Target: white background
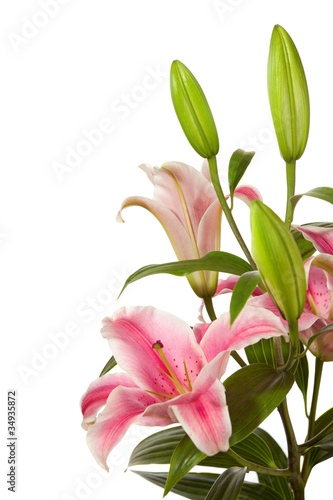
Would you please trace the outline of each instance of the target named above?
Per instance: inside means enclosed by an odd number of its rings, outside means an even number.
[[[153,276],[131,286],[117,303],[116,297],[126,276],[143,265],[176,260],[169,241],[153,215],[137,207],[124,213],[126,224],[116,224],[115,216],[124,197],[135,194],[151,196],[152,186],[137,166],[144,161],[159,166],[165,161],[178,160],[200,168],[201,160],[188,144],[177,121],[170,98],[168,72],[173,59],[181,59],[198,78],[211,105],[220,136],[219,168],[224,189],[228,162],[232,152],[240,146],[257,152],[244,181],[260,188],[265,201],[283,217],[285,201],[284,168],[272,130],[266,87],[266,68],[270,36],[275,23],[281,24],[292,36],[300,52],[308,79],[311,102],[311,129],[306,155],[298,162],[297,193],[320,185],[333,185],[333,173],[331,155],[333,88],[331,65],[333,35],[331,1],[206,0],[137,1],[81,0],[55,2],[59,10],[43,15],[42,0],[9,0],[1,2],[1,104],[0,259],[1,273],[1,337],[6,349],[1,349],[1,491],[7,492],[6,407],[7,390],[17,390],[18,432],[18,481],[16,498],[42,500],[129,498],[161,499],[162,490],[125,471],[130,451],[147,433],[134,428],[110,458],[109,476],[96,466],[85,443],[85,433],[80,427],[79,399],[90,382],[96,378],[110,355],[107,343],[99,333],[102,318],[124,304],[150,304],[177,314],[192,324],[196,322],[199,303],[184,278]],[[101,122],[113,129],[102,135],[101,144],[91,146],[86,157],[76,158],[77,166],[59,174],[59,163],[65,165],[69,148],[77,148],[87,133],[100,126]],[[318,220],[333,221],[333,206],[319,200],[303,199],[296,210],[295,222],[303,223]],[[329,499],[331,490],[331,466],[328,461],[316,469],[309,482],[307,499]],[[306,433],[302,402],[297,389],[289,397],[292,418],[300,418],[295,427],[300,442]],[[332,363],[324,366],[325,382],[320,396],[318,415],[332,406]],[[238,204],[234,213],[244,234],[249,237],[248,208]],[[223,221],[222,250],[242,254]],[[285,446],[281,423],[275,415],[264,424]],[[56,348],[54,335],[61,332],[68,345]]]

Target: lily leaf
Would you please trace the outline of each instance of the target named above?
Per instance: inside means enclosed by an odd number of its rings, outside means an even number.
[[[263,339],[253,345],[246,347],[245,350],[249,363],[266,363],[276,369],[276,364],[274,346],[274,339],[270,338],[271,339]],[[298,364],[294,364],[293,372],[295,376],[295,380],[302,393],[306,410],[307,406],[307,393],[309,372],[307,356],[303,355],[299,360]],[[285,363],[288,360],[290,345],[282,338],[282,345]],[[304,350],[302,343],[300,341],[300,353]]]
[[[294,374],[283,372],[279,373],[273,368],[265,364],[252,364],[240,369],[224,381],[224,385],[226,389],[227,402],[233,430],[230,442],[231,447],[232,446],[242,440],[254,431],[283,400],[285,398],[292,386],[294,381]]]
[[[291,232],[291,233],[298,247],[302,257],[303,262],[305,261],[314,254],[316,250],[314,246],[310,241],[306,240],[301,232],[295,229],[294,228]]]
[[[101,377],[113,369],[117,364],[116,360],[115,359],[113,355],[106,364],[100,374],[99,377]]]
[[[319,187],[311,190],[307,192],[302,194],[296,195],[290,198],[290,200],[293,210],[295,209],[296,205],[300,199],[304,196],[314,197],[328,202],[332,204],[333,204],[333,188],[327,187]]]
[[[175,427],[161,431],[149,436],[139,443],[133,451],[130,459],[129,466],[153,464],[169,464],[173,453],[179,442],[184,438],[185,434],[181,427]],[[256,464],[272,468],[275,468],[277,463],[273,458],[271,450],[271,443],[266,443],[267,439],[261,436],[262,432],[264,436],[269,435],[261,429],[256,429],[256,431],[240,442],[235,445],[231,448],[236,454],[247,460]],[[226,468],[239,465],[234,456],[228,452],[223,453],[221,452],[213,456],[204,458],[200,463],[200,466]],[[286,468],[285,463],[281,468]],[[195,450],[190,453],[194,454]],[[282,455],[285,456],[281,450]]]
[[[237,256],[226,252],[215,251],[209,253],[201,258],[155,265],[144,266],[131,275],[126,281],[119,295],[120,296],[128,285],[142,278],[156,274],[162,274],[160,273],[171,274],[177,276],[186,276],[197,271],[214,271],[223,272],[240,276],[244,273],[252,270],[252,269],[249,263]]]
[[[202,453],[197,449],[189,437],[185,435],[176,448],[171,458],[169,472],[165,487],[164,496],[187,474],[191,469],[206,457],[206,454]]]
[[[333,452],[328,450],[318,448],[314,448],[308,453],[312,454],[310,456],[308,471],[308,476],[310,473],[312,468],[316,465],[332,457],[333,456]],[[313,434],[315,436],[325,429],[329,424],[333,422],[333,408],[331,408],[322,415],[315,421]]]
[[[220,475],[207,473],[191,473],[186,475],[183,479],[179,481],[172,491],[175,493],[191,500],[205,500],[208,493]],[[276,491],[262,484],[248,482],[244,482],[242,489],[238,497],[239,500],[285,500]],[[159,472],[133,471],[133,472],[154,484],[164,488],[167,477],[167,473]]]
[[[230,306],[230,326],[231,326],[245,305],[247,301],[253,292],[260,281],[260,275],[258,271],[251,271],[243,274],[238,281],[235,286],[232,296]]]
[[[232,155],[230,159],[228,173],[228,178],[230,190],[231,201],[233,202],[234,191],[239,183],[251,161],[255,154],[255,152],[251,152],[245,151],[241,149],[237,149]]]
[[[238,498],[244,482],[246,470],[246,467],[242,468],[235,467],[231,467],[221,474],[214,484],[206,497],[206,500],[237,500]]]

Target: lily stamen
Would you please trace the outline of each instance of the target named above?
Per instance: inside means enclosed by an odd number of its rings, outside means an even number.
[[[153,344],[152,348],[157,350],[160,357],[169,372],[169,374],[167,373],[159,367],[159,370],[171,380],[180,394],[185,394],[186,391],[184,389],[182,385],[173,371],[163,352],[163,347],[164,347],[161,341],[157,341]]]

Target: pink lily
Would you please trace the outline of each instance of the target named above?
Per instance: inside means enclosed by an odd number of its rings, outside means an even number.
[[[201,344],[197,343],[192,329],[184,322],[175,316],[151,307],[127,307],[117,311],[112,318],[105,318],[101,334],[107,339],[120,368],[128,373],[108,374],[91,383],[81,402],[83,417],[82,427],[87,430],[87,443],[97,462],[107,470],[107,457],[111,450],[122,438],[131,424],[154,426],[163,426],[179,422],[198,448],[209,456],[228,449],[231,425],[224,389],[220,379],[225,372],[231,349],[240,349],[261,339],[286,334],[283,325],[275,315],[265,310],[246,307],[230,329],[229,313],[224,314],[210,325]]]
[[[203,164],[202,173],[190,166],[179,162],[166,162],[159,168],[146,164],[140,166],[155,187],[153,199],[135,196],[125,199],[117,216],[118,222],[124,222],[122,218],[122,210],[129,206],[140,206],[147,209],[159,220],[166,232],[179,260],[198,259],[210,252],[220,250],[220,241],[222,209],[210,180],[206,163]],[[187,278],[195,293],[200,297],[209,297],[214,295],[217,285],[218,273],[214,271],[202,271],[190,274]],[[249,187],[237,188],[235,195],[240,197],[247,203],[254,198],[258,199],[261,195],[253,188]]]
[[[333,272],[333,256],[322,254],[311,258],[304,263],[307,279],[307,296],[305,306],[298,325],[299,329],[299,337],[305,346],[307,345],[309,338],[316,334],[324,327],[332,322],[333,318],[333,305],[332,301],[333,279],[332,275],[325,271]],[[333,332],[328,332],[323,334],[309,346],[309,350],[316,356],[320,358],[324,361],[333,361]],[[259,297],[252,298],[248,302],[249,306],[263,307],[272,312],[279,317],[288,331],[288,323],[281,316],[277,308],[267,293]]]
[[[312,224],[308,224],[304,226],[299,226],[293,225],[294,228],[300,231],[303,235],[305,239],[312,242],[314,246],[319,252],[328,254],[333,255],[333,227],[329,228],[318,226]]]

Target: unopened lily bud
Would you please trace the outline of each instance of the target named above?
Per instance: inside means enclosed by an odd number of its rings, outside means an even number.
[[[297,50],[292,40],[287,32],[281,26],[276,25],[273,30],[271,39],[268,66],[268,92],[272,116],[280,150],[281,155],[286,162],[290,162],[299,159],[302,155],[305,149],[308,137],[309,130],[310,112],[309,97],[307,83],[302,63]]]
[[[171,65],[170,79],[171,93],[173,104],[179,121],[188,140],[196,152],[203,157],[208,158],[216,156],[219,150],[219,140],[214,120],[209,105],[201,87],[195,77],[184,64],[176,60]]]
[[[251,218],[252,242],[252,251],[254,259],[257,265],[262,279],[270,295],[284,318],[290,323],[294,323],[300,316],[304,308],[306,297],[306,278],[301,256],[297,246],[292,236],[280,218],[268,207],[260,201],[256,200],[252,202],[250,210]]]

